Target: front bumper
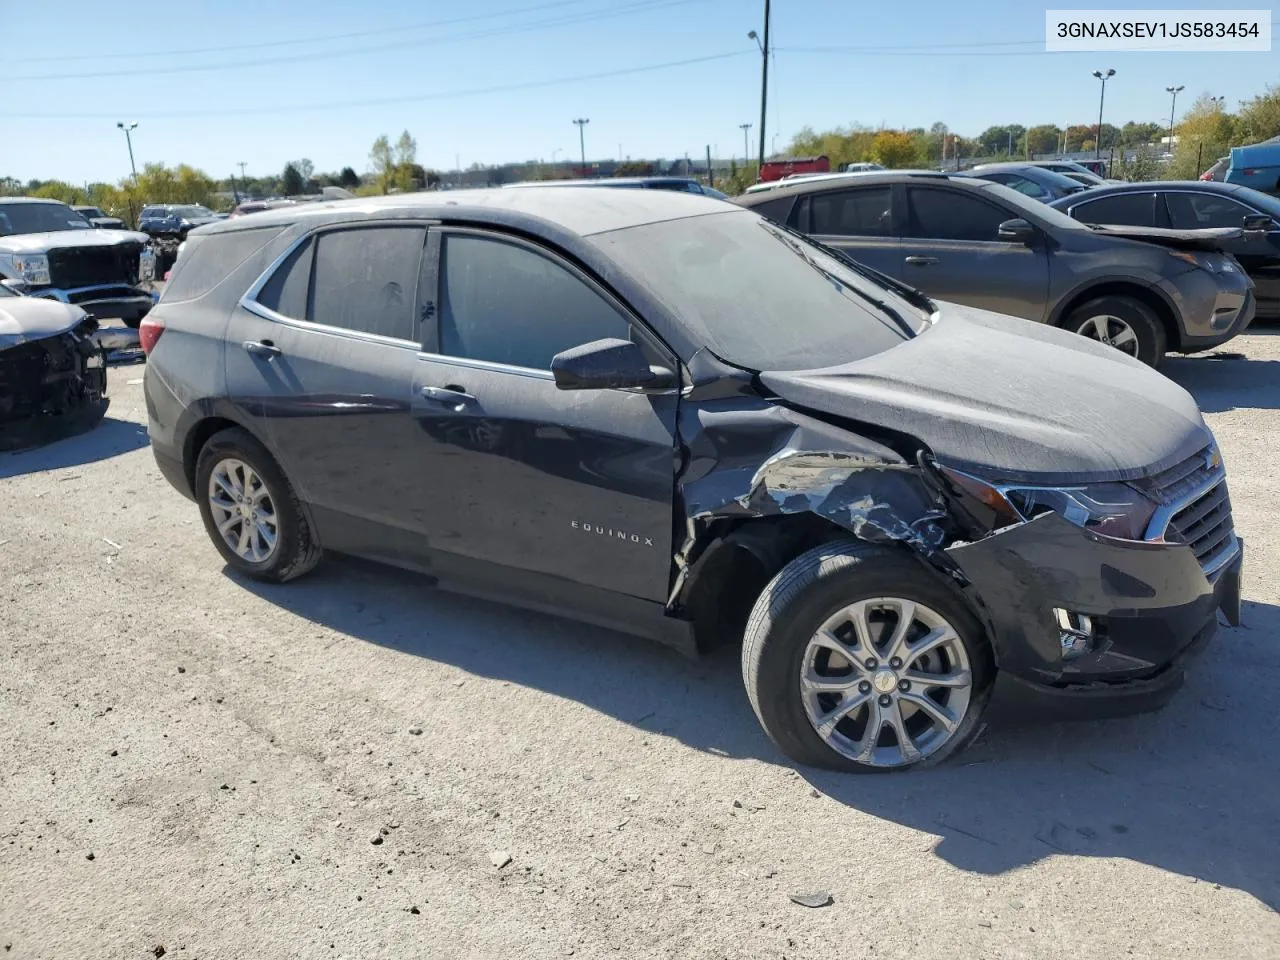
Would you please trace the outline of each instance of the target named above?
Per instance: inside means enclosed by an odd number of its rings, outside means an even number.
[[[1252,282],[1242,270],[1232,274],[1216,275],[1197,269],[1170,282],[1167,291],[1178,305],[1182,318],[1178,343],[1169,345],[1178,352],[1190,353],[1212,348],[1228,341],[1245,331],[1254,318],[1257,308],[1257,302]]]
[[[1032,521],[947,551],[969,580],[974,603],[985,616],[1000,670],[998,688],[1003,697],[1058,717],[1116,715],[1159,709],[1181,685],[1187,661],[1218,634],[1218,612],[1238,624],[1243,544],[1226,564],[1208,578],[1188,546],[1124,541],[1098,537],[1050,513]],[[1089,616],[1094,624],[1093,649],[1076,659],[1064,660],[1055,608]]]
[[[92,316],[99,319],[139,320],[154,306],[155,298],[153,294],[141,288],[122,284],[110,284],[65,289],[48,287],[32,290],[30,295],[79,306]]]

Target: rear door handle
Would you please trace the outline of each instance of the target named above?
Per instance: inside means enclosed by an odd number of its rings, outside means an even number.
[[[458,410],[477,402],[477,398],[458,386],[450,385],[445,387],[424,386],[420,388],[420,395],[426,400]]]
[[[282,351],[270,340],[263,340],[261,341],[244,341],[242,346],[250,355],[268,360],[271,360],[282,355]]]
[[[928,256],[909,256],[905,258],[905,264],[916,266],[924,266],[938,264],[940,261],[938,257]]]

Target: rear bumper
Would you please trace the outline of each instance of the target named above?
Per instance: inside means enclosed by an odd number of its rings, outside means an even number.
[[[137,287],[121,284],[111,284],[63,289],[59,288],[45,288],[33,291],[30,295],[79,306],[95,318],[132,320],[139,319],[147,313],[155,303],[154,294]]]
[[[1227,563],[1208,578],[1188,546],[1110,540],[1096,537],[1054,515],[1045,516],[948,552],[970,579],[978,608],[985,614],[999,669],[997,692],[1002,699],[1032,713],[1059,718],[1113,716],[1154,710],[1164,705],[1183,682],[1187,663],[1217,636],[1219,611],[1233,624],[1238,622],[1243,543]],[[1091,649],[1077,658],[1065,660],[1055,608],[1090,617],[1094,628]]]

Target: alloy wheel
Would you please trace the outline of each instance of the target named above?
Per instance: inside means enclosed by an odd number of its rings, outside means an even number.
[[[1127,322],[1113,315],[1101,315],[1087,319],[1077,332],[1084,336],[1120,350],[1128,355],[1137,357],[1139,346],[1137,334]]]
[[[967,712],[973,689],[972,672],[965,646],[953,625],[931,608],[903,598],[881,597],[852,603],[831,616],[808,641],[802,660],[799,680],[805,712],[816,733],[837,753],[862,765],[887,768],[911,765],[938,751],[957,733]]]
[[[217,462],[210,475],[208,497],[214,525],[226,544],[238,556],[249,563],[260,564],[270,559],[276,548],[279,535],[279,525],[274,503],[264,480],[250,465],[239,459],[229,458]]]

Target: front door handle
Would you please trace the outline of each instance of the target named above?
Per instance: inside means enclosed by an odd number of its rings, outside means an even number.
[[[242,347],[252,356],[265,359],[269,361],[277,357],[281,356],[282,352],[271,340],[253,341],[243,341]]]
[[[905,258],[905,264],[916,266],[924,266],[938,264],[940,261],[938,257],[928,256],[909,256]]]
[[[443,405],[455,410],[461,410],[463,407],[477,403],[477,398],[458,386],[451,385],[444,387],[424,386],[420,388],[420,395],[426,400]]]

